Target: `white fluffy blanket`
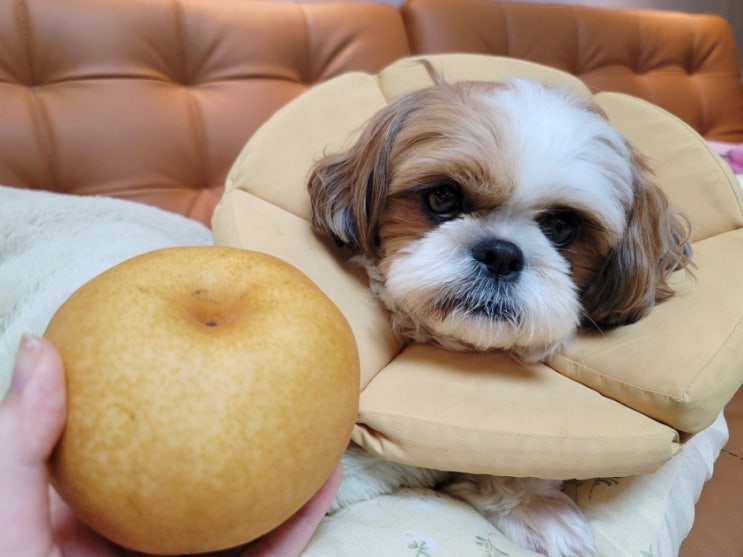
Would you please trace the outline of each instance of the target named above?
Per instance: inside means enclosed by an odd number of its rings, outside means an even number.
[[[80,286],[105,270],[135,255],[160,248],[181,245],[202,245],[212,243],[212,236],[207,228],[192,220],[145,205],[102,197],[84,197],[23,190],[0,186],[0,395],[5,393],[19,340],[24,331],[41,336],[57,308]]]
[[[74,290],[104,270],[139,253],[170,246],[211,244],[211,233],[197,222],[147,206],[105,198],[78,197],[0,187],[0,395],[5,392],[18,341],[24,331],[41,334],[57,308]],[[603,557],[673,557],[692,524],[694,504],[728,435],[722,416],[707,430],[693,437],[676,456],[654,474],[624,479],[609,478],[578,482],[567,488],[589,518]],[[346,557],[350,555],[403,557],[496,556],[526,557],[536,555],[512,545],[471,507],[431,490],[404,490],[358,504],[326,518],[304,554],[308,557]]]

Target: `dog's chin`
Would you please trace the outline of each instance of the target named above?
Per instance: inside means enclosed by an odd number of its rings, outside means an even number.
[[[549,357],[575,334],[576,327],[574,321],[566,319],[546,327],[544,323],[530,327],[525,321],[524,314],[510,307],[505,313],[493,312],[489,309],[482,312],[468,310],[464,311],[455,310],[440,319],[428,320],[419,329],[429,336],[414,340],[437,344],[448,349],[485,351],[498,350],[508,351],[511,356],[525,363],[535,363]]]
[[[549,289],[543,293],[534,292],[524,300],[520,299],[517,288],[493,289],[478,287],[474,284],[458,289],[461,294],[456,295],[451,292],[416,290],[397,291],[395,278],[387,280],[367,265],[372,290],[390,311],[393,329],[404,340],[435,344],[451,350],[466,351],[481,351],[504,350],[520,361],[531,363],[543,360],[555,352],[576,333],[579,319],[579,304],[572,287],[561,289]]]

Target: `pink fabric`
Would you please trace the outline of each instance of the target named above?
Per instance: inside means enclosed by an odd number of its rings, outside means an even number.
[[[710,141],[709,143],[713,150],[719,154],[731,167],[735,174],[743,174],[743,144],[739,144],[719,142]]]

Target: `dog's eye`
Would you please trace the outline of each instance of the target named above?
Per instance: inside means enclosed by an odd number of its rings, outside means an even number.
[[[556,247],[561,249],[566,248],[574,242],[581,230],[581,220],[579,216],[572,212],[565,210],[555,210],[544,213],[540,215],[537,221],[544,234],[552,243]]]
[[[457,186],[450,184],[435,186],[424,193],[424,200],[428,210],[438,218],[449,219],[456,217],[462,212],[463,208],[462,194]]]

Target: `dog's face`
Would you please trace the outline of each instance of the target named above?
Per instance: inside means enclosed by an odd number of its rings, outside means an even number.
[[[391,311],[396,331],[414,340],[435,342],[450,348],[507,349],[528,360],[542,358],[572,336],[581,323],[602,327],[628,323],[643,317],[657,301],[672,294],[665,279],[671,271],[688,264],[687,227],[670,208],[662,192],[650,182],[645,164],[591,101],[529,81],[444,83],[439,80],[434,86],[405,95],[377,114],[348,152],[327,156],[314,167],[309,184],[315,228],[328,232],[361,255],[369,273],[372,289]]]

